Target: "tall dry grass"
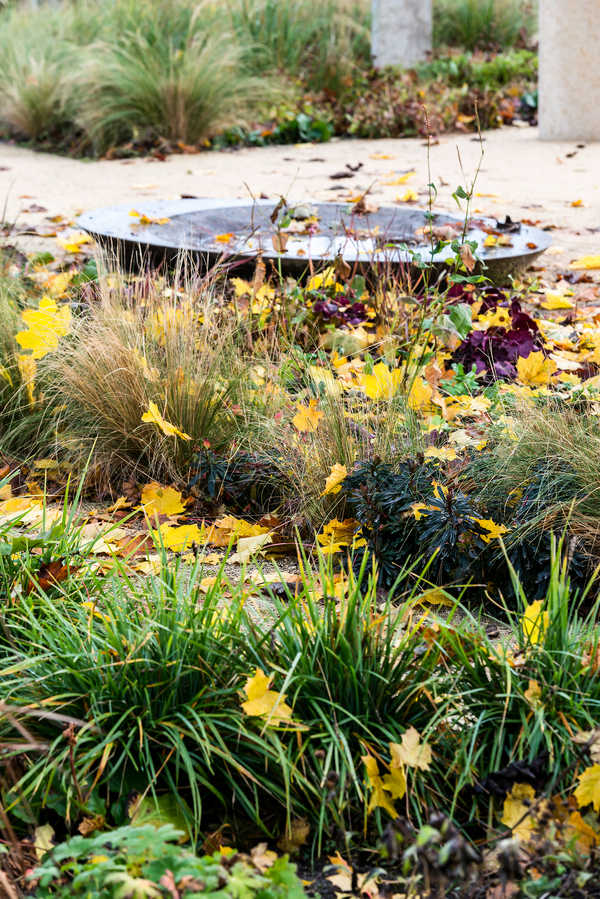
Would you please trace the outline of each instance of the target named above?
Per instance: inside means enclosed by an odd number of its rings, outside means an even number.
[[[235,325],[230,325],[215,310],[217,295],[215,284],[178,273],[170,283],[161,278],[140,278],[132,289],[111,275],[101,280],[100,297],[74,325],[71,333],[48,361],[45,371],[49,401],[60,407],[57,425],[61,446],[80,461],[92,454],[92,468],[105,470],[107,477],[116,471],[132,469],[159,478],[182,478],[196,449],[207,441],[215,450],[226,452],[238,429],[235,410],[244,399],[246,364]],[[141,420],[153,402],[162,416],[190,439],[166,434],[155,424]]]

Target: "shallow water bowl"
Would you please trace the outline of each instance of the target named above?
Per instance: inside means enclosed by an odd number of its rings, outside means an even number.
[[[236,267],[252,266],[258,256],[272,261],[282,272],[298,275],[312,266],[319,267],[338,258],[364,273],[374,269],[411,267],[417,258],[436,268],[446,265],[455,254],[448,245],[434,253],[432,244],[457,238],[462,244],[464,221],[447,214],[434,214],[432,220],[433,240],[426,211],[409,206],[392,206],[363,211],[354,204],[332,203],[304,204],[282,211],[270,200],[185,199],[175,201],[145,202],[137,206],[133,216],[131,206],[108,207],[85,213],[77,223],[103,246],[130,266],[138,267],[163,261],[172,262],[182,251],[206,267],[221,263],[236,263]],[[524,269],[551,244],[548,233],[527,225],[478,217],[470,220],[465,239],[477,241],[477,269],[496,282],[504,282],[508,276]]]

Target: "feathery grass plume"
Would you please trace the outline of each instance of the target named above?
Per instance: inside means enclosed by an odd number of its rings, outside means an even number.
[[[567,523],[571,532],[582,538],[588,549],[593,550],[600,539],[600,490],[598,486],[597,471],[600,458],[600,424],[589,399],[582,395],[579,406],[571,406],[552,398],[534,403],[521,404],[512,412],[507,406],[506,425],[487,451],[475,455],[466,473],[466,478],[476,484],[481,501],[490,509],[502,509],[505,518],[522,508],[514,538],[521,538],[529,532],[552,528],[561,532]]]
[[[50,136],[56,138],[62,129],[72,129],[72,117],[71,100],[73,84],[72,80],[74,65],[73,48],[67,26],[61,26],[57,13],[51,13],[42,28],[39,12],[17,8],[3,12],[0,21],[0,127],[4,126],[10,133],[22,138],[39,139]]]
[[[243,123],[253,108],[265,102],[269,92],[269,81],[254,79],[242,64],[242,52],[233,35],[223,30],[222,19],[216,16],[214,4],[203,2],[191,7],[176,0],[142,9],[142,21],[114,40],[101,39],[90,46],[89,58],[81,73],[81,99],[77,120],[89,137],[97,153],[123,141],[141,137],[159,137],[188,144],[199,143],[227,125]]]
[[[100,279],[100,297],[81,318],[74,322],[71,334],[48,360],[45,370],[48,398],[61,407],[57,417],[61,444],[79,463],[92,452],[93,468],[103,468],[108,475],[120,467],[139,469],[154,478],[184,477],[196,447],[206,442],[217,451],[226,451],[237,430],[235,411],[245,389],[247,367],[235,325],[229,325],[224,314],[217,312],[218,286],[215,280],[194,277],[182,260],[172,279],[142,276],[128,285],[116,274]],[[163,418],[167,427],[158,426]]]

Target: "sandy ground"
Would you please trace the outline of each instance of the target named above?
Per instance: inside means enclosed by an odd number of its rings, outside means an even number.
[[[48,247],[48,240],[23,234],[32,228],[45,233],[53,230],[48,218],[59,214],[73,220],[80,211],[121,203],[140,206],[144,199],[174,199],[186,194],[201,197],[285,196],[289,202],[323,201],[355,195],[369,188],[373,201],[379,204],[401,199],[409,188],[418,192],[420,205],[427,201],[428,168],[427,147],[422,139],[390,140],[336,140],[326,144],[310,144],[169,156],[165,161],[152,159],[81,161],[0,143],[0,211],[5,205],[5,220],[17,224],[18,242],[27,251]],[[542,259],[553,268],[566,266],[572,258],[589,253],[600,253],[600,143],[585,145],[539,141],[536,129],[512,127],[484,134],[484,153],[476,186],[474,210],[503,219],[506,214],[556,227],[552,247]],[[437,210],[457,211],[451,195],[458,185],[469,185],[480,160],[481,148],[478,139],[469,134],[444,136],[430,150],[431,179],[438,189]],[[333,180],[330,176],[360,162],[363,166],[349,179]],[[400,185],[388,184],[412,169],[416,174]]]

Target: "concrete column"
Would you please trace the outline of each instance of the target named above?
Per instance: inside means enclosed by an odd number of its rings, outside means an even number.
[[[539,0],[539,137],[546,140],[575,140],[587,141],[600,140],[600,0]]]
[[[424,59],[432,47],[432,0],[372,0],[372,54],[375,66],[379,68],[389,65],[398,65],[409,67]]]

